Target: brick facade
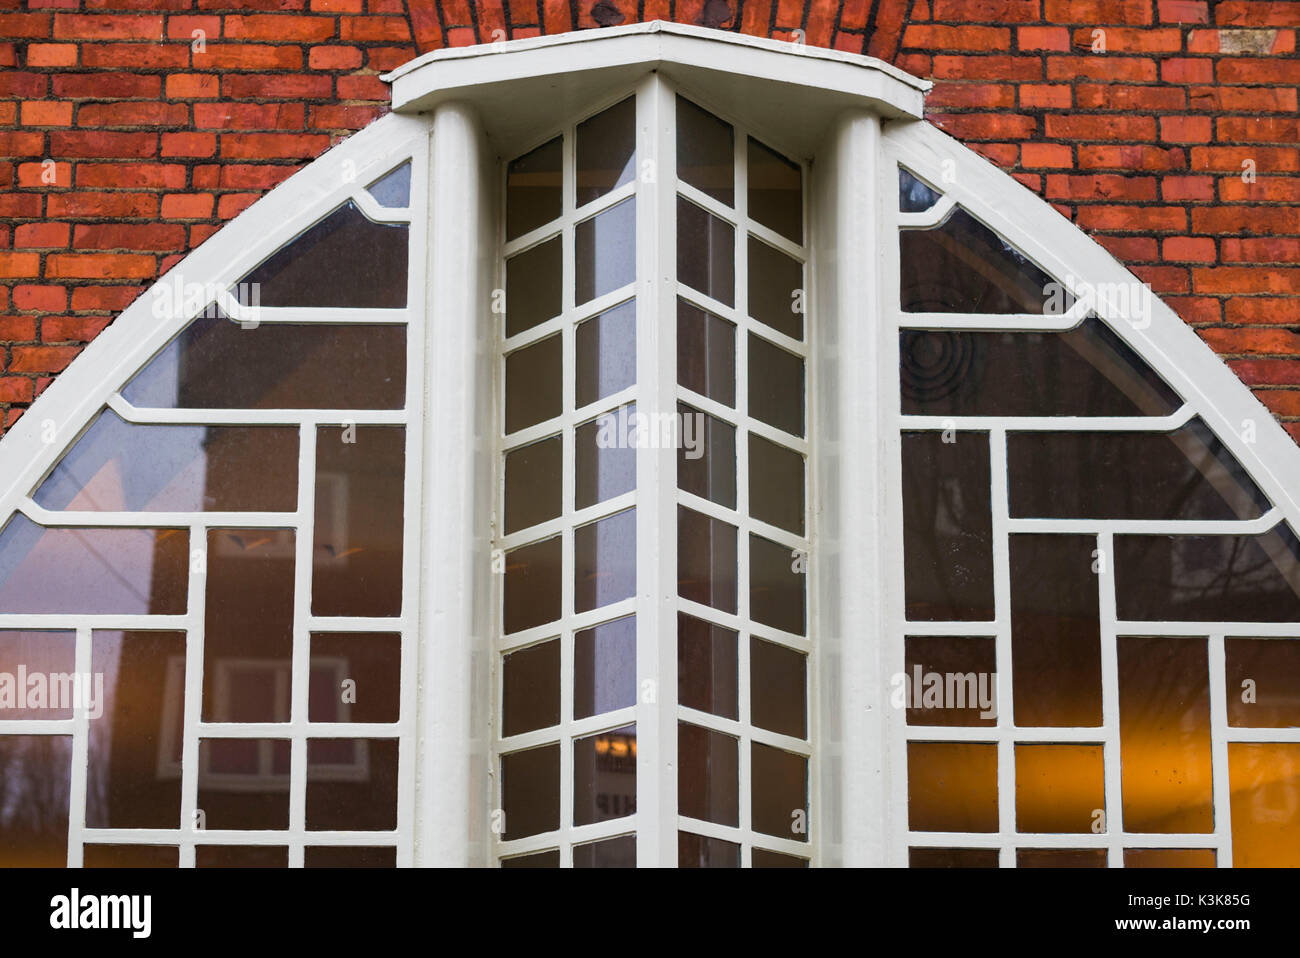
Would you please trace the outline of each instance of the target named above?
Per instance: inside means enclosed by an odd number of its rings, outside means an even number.
[[[15,420],[38,393],[146,286],[268,189],[387,109],[388,89],[377,76],[428,49],[655,19],[674,20],[872,54],[937,83],[928,100],[928,119],[1013,174],[1085,229],[1166,299],[1232,367],[1300,441],[1300,59],[1296,53],[1299,0],[534,0],[249,0],[0,0],[0,430]]]

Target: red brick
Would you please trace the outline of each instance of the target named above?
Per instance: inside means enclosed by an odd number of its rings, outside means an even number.
[[[1078,147],[1080,169],[1112,169],[1124,171],[1139,170],[1151,172],[1166,170],[1179,170],[1185,168],[1186,158],[1181,148],[1165,148],[1152,145],[1132,144],[1102,145],[1082,145]]]
[[[1230,323],[1241,324],[1259,324],[1300,325],[1300,298],[1244,297],[1234,297],[1227,300],[1225,320]]]
[[[6,279],[36,277],[40,275],[40,255],[35,253],[22,253],[0,250],[0,279]]]
[[[259,194],[253,193],[232,193],[222,195],[218,202],[218,216],[222,219],[230,219],[236,216],[259,198]]]
[[[137,15],[72,14],[55,14],[52,36],[59,39],[102,40],[161,40],[163,36],[163,16]]]
[[[1159,20],[1166,23],[1209,23],[1209,6],[1206,0],[1158,0],[1157,8]]]
[[[1069,30],[1063,27],[1022,26],[1017,28],[1018,49],[1022,52],[1033,50],[1068,51],[1071,47]]]
[[[15,39],[31,38],[38,39],[49,38],[49,32],[50,16],[43,14],[7,13],[0,15],[0,36]]]
[[[1256,397],[1276,416],[1291,418],[1300,418],[1300,390],[1292,389],[1264,389],[1255,391]]]
[[[332,81],[329,76],[305,75],[253,74],[245,75],[235,74],[221,77],[221,95],[231,99],[308,99],[331,97]]]
[[[1212,200],[1214,196],[1214,178],[1207,176],[1165,176],[1160,181],[1162,199],[1167,201],[1188,200]]]
[[[1134,206],[1095,206],[1089,205],[1078,208],[1077,223],[1083,228],[1109,231],[1164,232],[1186,229],[1188,213],[1180,207]]]
[[[1234,147],[1193,147],[1190,152],[1190,161],[1192,170],[1227,172],[1241,174],[1245,168],[1242,163],[1252,162],[1257,176],[1269,173],[1300,171],[1300,149],[1292,148],[1261,146],[1238,146]]]
[[[162,134],[161,153],[162,157],[211,157],[216,151],[216,135],[211,133],[176,132]]]
[[[225,16],[223,34],[226,39],[257,40],[280,42],[315,42],[331,38],[335,35],[335,19],[326,17],[274,14],[270,15]]]
[[[1197,292],[1214,294],[1261,293],[1282,294],[1294,296],[1300,295],[1300,268],[1281,269],[1277,268],[1263,269],[1238,266],[1201,267],[1193,271],[1193,285]]]
[[[1151,82],[1157,79],[1157,62],[1152,59],[1117,56],[1108,54],[1085,56],[1053,56],[1047,58],[1046,76],[1048,80],[1071,82],[1077,79],[1091,79],[1109,82]]]
[[[408,41],[412,39],[407,20],[403,17],[384,17],[368,16],[356,17],[344,16],[339,18],[339,39],[352,42],[397,42]]]
[[[205,219],[211,217],[214,209],[214,197],[210,194],[182,194],[178,193],[164,196],[161,203],[161,215],[163,219]]]
[[[220,150],[223,157],[229,159],[314,158],[330,146],[329,137],[319,134],[248,133],[244,134],[222,134],[220,138]]]
[[[74,243],[78,250],[119,250],[168,252],[183,247],[185,240],[185,227],[178,225],[156,224],[88,224],[78,225],[74,232]]]
[[[1165,260],[1175,262],[1214,262],[1216,257],[1215,243],[1213,239],[1205,237],[1167,237],[1162,242],[1162,253]]]
[[[302,67],[302,53],[300,48],[293,46],[280,46],[227,43],[208,43],[205,52],[193,54],[193,67],[210,70],[250,71],[270,69],[298,70]]]
[[[345,70],[359,68],[362,62],[362,53],[359,48],[348,46],[315,46],[309,51],[308,66],[314,70]]]
[[[1251,329],[1212,328],[1198,330],[1199,334],[1217,352],[1227,355],[1255,355],[1300,354],[1300,334],[1288,330],[1276,329]]]
[[[1262,113],[1267,112],[1295,112],[1297,108],[1297,91],[1293,88],[1282,88],[1211,86],[1192,87],[1189,93],[1189,107],[1194,110],[1204,110],[1217,113],[1234,112]]]
[[[171,74],[166,79],[166,96],[171,99],[216,98],[219,94],[219,76],[211,74]]]
[[[54,222],[44,222],[18,225],[14,234],[14,248],[66,248],[69,243],[70,228],[68,223]]]
[[[13,288],[13,304],[15,309],[47,312],[65,309],[68,301],[68,291],[66,287],[58,286],[18,285]]]
[[[21,121],[24,126],[58,126],[62,127],[71,126],[73,107],[71,103],[51,101],[27,101],[22,104],[21,111]]]
[[[61,346],[15,346],[11,351],[12,358],[9,367],[9,372],[42,373],[61,372],[81,350],[79,347]]]
[[[1221,321],[1221,314],[1222,300],[1212,297],[1174,296],[1165,298],[1165,302],[1185,321],[1192,324],[1202,324],[1217,323]]]
[[[902,47],[954,51],[1004,51],[1010,48],[1010,29],[995,27],[924,25],[911,25],[906,28],[902,40]]]
[[[140,192],[69,192],[50,195],[47,200],[47,215],[64,217],[127,218],[144,218],[156,216],[158,209],[158,199],[156,194]]]
[[[53,91],[57,96],[74,99],[82,98],[98,100],[136,98],[157,99],[161,93],[162,85],[160,76],[119,72],[113,73],[58,74],[53,77]]]
[[[1069,109],[1073,104],[1073,89],[1067,85],[1046,85],[1026,84],[1019,87],[1020,104],[1022,108]]]
[[[1175,116],[1160,118],[1160,140],[1172,143],[1200,143],[1209,142],[1211,138],[1211,119],[1207,117],[1185,116]]]
[[[1079,83],[1076,87],[1077,106],[1082,109],[1107,110],[1130,112],[1134,111],[1146,114],[1181,110],[1186,107],[1187,96],[1185,91],[1176,87],[1142,85]]]
[[[1219,0],[1215,10],[1216,23],[1223,25],[1231,25],[1247,27],[1300,26],[1300,8],[1291,0]]]
[[[8,343],[31,342],[36,340],[36,317],[9,316],[11,317],[0,317],[0,342]]]
[[[1049,138],[1069,139],[1078,141],[1151,140],[1155,138],[1156,122],[1150,117],[1136,116],[1050,115],[1046,117],[1046,133]]]
[[[945,55],[933,57],[932,73],[937,78],[975,80],[1040,80],[1044,74],[1040,57],[1002,55],[980,56]]]
[[[1222,260],[1226,263],[1271,263],[1285,265],[1300,263],[1300,237],[1269,236],[1248,238],[1226,237],[1222,240]]]
[[[1300,83],[1300,59],[1287,59],[1275,57],[1257,58],[1233,57],[1218,59],[1216,69],[1218,82],[1229,84],[1246,84],[1257,83],[1266,85],[1295,84]],[[1211,82],[1212,77],[1206,76],[1196,82]]]
[[[387,111],[382,104],[369,104],[367,105],[345,105],[311,106],[309,125],[314,129],[336,129],[348,131],[356,131]]]
[[[1140,25],[1152,23],[1150,3],[1129,0],[1044,0],[1044,18],[1050,22],[1097,24],[1119,23]]]
[[[1259,142],[1293,144],[1300,140],[1300,120],[1295,117],[1280,117],[1264,116],[1242,117],[1228,116],[1217,119],[1217,141],[1222,142]]]
[[[0,378],[0,402],[6,402],[13,403],[17,402],[30,403],[34,398],[33,382],[30,378],[7,376]],[[6,427],[12,424],[17,419],[10,420],[6,417]]]
[[[348,100],[370,100],[384,102],[389,100],[389,87],[375,76],[350,75],[338,77],[336,82],[338,98]]]
[[[188,44],[154,44],[144,45],[137,43],[97,43],[81,45],[82,65],[86,67],[103,68],[120,68],[123,63],[136,63],[147,55],[149,67],[156,69],[184,69],[190,66],[190,48]]]
[[[248,190],[252,189],[269,190],[284,180],[294,172],[294,167],[290,166],[263,164],[250,165],[236,164],[224,164],[220,169],[219,186],[223,189]]]
[[[1193,232],[1207,234],[1269,234],[1278,235],[1295,234],[1300,228],[1300,210],[1290,207],[1243,206],[1194,207],[1191,212]]]
[[[1091,199],[1103,200],[1152,201],[1157,199],[1157,181],[1156,177],[1109,174],[1087,175],[1070,175],[1054,174],[1048,176],[1046,194],[1051,199],[1082,202]]]
[[[25,61],[28,67],[59,67],[76,65],[79,47],[74,44],[33,43],[28,46]]]
[[[185,187],[187,173],[186,168],[179,164],[133,163],[129,162],[109,163],[78,163],[76,174],[77,188],[128,189],[176,189]]]
[[[41,338],[44,343],[90,342],[111,322],[111,318],[102,316],[91,317],[47,316],[41,320]]]
[[[1073,152],[1069,146],[1060,144],[1026,143],[1021,146],[1021,164],[1027,168],[1071,168],[1074,164]]]
[[[1172,58],[1162,61],[1160,72],[1162,81],[1169,83],[1183,84],[1192,83],[1207,83],[1213,81],[1214,63],[1209,59]]]
[[[1154,237],[1122,236],[1099,234],[1093,238],[1117,258],[1126,263],[1145,262],[1153,262],[1159,260],[1158,243]]]
[[[223,129],[246,130],[271,129],[303,129],[305,110],[301,103],[262,104],[218,102],[194,104],[194,127],[201,129]]]
[[[1278,202],[1300,204],[1300,179],[1264,176],[1260,176],[1252,183],[1246,183],[1238,176],[1226,176],[1218,179],[1219,198],[1224,201]]]
[[[140,295],[142,287],[119,285],[106,287],[79,285],[73,290],[71,308],[75,311],[90,311],[97,310],[118,312],[124,309]]]
[[[184,126],[188,120],[189,110],[186,105],[161,102],[121,102],[104,104],[95,103],[81,105],[76,118],[80,127],[117,127]]]
[[[1038,125],[1033,117],[1006,113],[972,114],[937,114],[927,118],[937,126],[959,139],[966,141],[1013,138],[1022,139],[1033,137]]]

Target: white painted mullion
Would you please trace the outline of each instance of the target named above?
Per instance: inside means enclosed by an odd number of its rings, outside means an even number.
[[[1222,868],[1233,867],[1233,843],[1231,821],[1231,783],[1229,771],[1229,736],[1226,679],[1226,642],[1223,633],[1209,634],[1207,657],[1210,711],[1211,757],[1214,833],[1217,866]],[[1274,742],[1276,730],[1269,729],[1269,736]]]
[[[314,423],[305,423],[300,427],[298,475],[298,512],[296,517],[294,587],[289,720],[297,728],[304,728],[308,719],[308,697],[310,685],[310,621],[312,599],[316,469],[318,430]],[[304,734],[295,734],[290,741],[290,770],[288,867],[303,867],[305,854],[304,844],[307,773],[307,740]]]
[[[199,521],[189,527],[190,560],[187,603],[185,676],[184,685],[181,775],[181,815],[179,849],[179,867],[195,867],[195,843],[199,830],[197,798],[199,762],[199,727],[202,717],[206,585],[209,566],[206,528]]]
[[[1097,553],[1094,557],[1099,593],[1099,611],[1102,694],[1102,728],[1098,730],[1103,746],[1106,846],[1108,850],[1108,866],[1114,868],[1123,867],[1124,826],[1123,821],[1118,649],[1119,633],[1116,626],[1116,599],[1114,537],[1110,531],[1102,531],[1097,538]]]
[[[67,867],[83,867],[83,835],[86,825],[89,721],[86,695],[93,687],[88,681],[79,701],[74,700],[69,797],[69,819],[67,857]],[[92,674],[92,632],[87,626],[76,628],[74,654],[74,686],[83,677],[89,680]]]
[[[998,820],[1000,837],[999,866],[1013,868],[1015,861],[1016,819],[1015,786],[1015,741],[1012,664],[1013,652],[1011,629],[1011,596],[1008,518],[1008,480],[1006,432],[996,427],[988,432],[990,472],[992,557],[993,564],[996,691]],[[971,731],[979,734],[978,740],[987,741],[991,729],[977,728]],[[975,441],[975,434],[967,436],[967,441]],[[934,730],[926,728],[927,737]]]

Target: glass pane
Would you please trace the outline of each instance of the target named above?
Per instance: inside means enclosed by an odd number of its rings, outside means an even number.
[[[557,136],[541,146],[509,163],[507,173],[506,207],[507,211],[507,240],[511,240],[547,223],[560,216],[562,207],[562,138]]]
[[[1009,536],[1011,599],[1012,662],[1014,718],[1016,726],[1089,727],[1102,724],[1101,650],[1098,587],[1093,565],[1097,541],[1094,536],[1019,534]]]
[[[557,236],[517,254],[506,261],[506,336],[514,336],[559,315],[562,310],[562,240]]]
[[[1189,849],[1144,848],[1140,849],[1124,849],[1124,868],[1217,868],[1217,852],[1213,849]]]
[[[732,719],[738,719],[737,650],[737,632],[683,613],[678,613],[678,701],[680,705]]]
[[[181,408],[298,409],[306,408],[399,409],[404,406],[406,383],[406,327],[401,325],[285,324],[239,324],[222,315],[197,317],[147,364],[122,391],[125,400],[140,408]]]
[[[636,489],[636,478],[639,424],[634,403],[579,425],[575,428],[575,508],[582,509]]]
[[[508,354],[505,359],[505,433],[511,433],[560,415],[563,407],[562,390],[562,347],[561,336],[557,334]]]
[[[902,433],[904,564],[907,616],[911,620],[992,620],[994,615],[989,439],[987,434],[971,432]]]
[[[72,613],[97,614],[183,614],[186,609],[190,557],[189,536],[185,529],[42,527],[16,512],[0,532],[0,609],[12,614]]]
[[[735,527],[687,508],[678,506],[678,596],[731,613],[736,613],[737,589],[737,532]]]
[[[555,743],[501,755],[502,797],[504,819],[503,840],[510,840],[557,829],[560,821],[560,744]]]
[[[995,639],[990,637],[934,636],[908,636],[905,641],[905,673],[891,680],[895,697],[900,695],[906,708],[907,724],[921,726],[994,726],[997,718],[996,659]]]
[[[1208,664],[1205,638],[1162,637],[1121,637],[1118,641],[1118,661],[1123,810],[1124,829],[1129,832],[1158,833],[1210,832],[1214,830]]]
[[[309,846],[304,849],[304,867],[345,868],[396,868],[396,849],[392,847],[336,846]]]
[[[735,274],[735,229],[732,225],[679,196],[677,204],[677,274],[680,282],[728,306],[734,305]]]
[[[401,636],[393,633],[312,633],[310,640],[310,672],[308,717],[310,722],[357,722],[394,723],[400,719],[400,698]]]
[[[748,213],[751,218],[783,235],[796,243],[802,243],[803,236],[802,217],[802,179],[800,166],[750,137],[748,141]]]
[[[724,825],[738,826],[739,741],[730,735],[685,722],[678,722],[678,806],[680,815]]]
[[[628,616],[574,633],[574,718],[579,719],[635,705],[637,697],[636,618]]]
[[[397,826],[399,743],[395,738],[372,738],[368,739],[308,739],[305,826],[312,830],[394,830]]]
[[[909,742],[907,747],[909,828],[916,831],[991,832],[998,831],[997,768],[997,748],[996,744],[976,743]]]
[[[679,385],[730,407],[735,406],[735,327],[730,323],[679,298],[677,332],[677,364]]]
[[[506,737],[556,725],[560,722],[560,690],[561,652],[559,639],[553,639],[503,656],[502,676],[503,690],[503,712],[502,735]]]
[[[403,427],[364,426],[318,427],[313,563],[312,612],[317,615],[352,616],[394,616],[402,612],[402,572],[404,500],[405,432]]]
[[[907,312],[1064,314],[1073,304],[1073,298],[1046,273],[964,210],[957,208],[937,227],[920,230],[900,230],[900,245],[902,309]]]
[[[636,725],[630,725],[614,730],[574,740],[574,826],[626,817],[636,812]]]
[[[804,460],[802,455],[750,432],[749,437],[749,511],[751,516],[800,536],[805,533]]]
[[[636,864],[636,836],[628,835],[612,839],[578,845],[573,847],[573,868],[634,868]]]
[[[751,333],[748,342],[749,414],[759,420],[793,435],[802,437],[804,433],[804,364],[801,358],[778,347]]]
[[[0,867],[39,867],[62,868],[67,865],[67,845],[72,746],[72,736],[38,735],[0,735],[0,832],[5,838],[0,844]]]
[[[1237,867],[1295,867],[1300,858],[1300,743],[1253,743],[1231,742],[1227,745],[1231,800],[1232,866]]]
[[[1119,618],[1127,620],[1240,621],[1300,621],[1300,545],[1290,527],[1284,523],[1258,536],[1205,535],[1195,536],[1119,535],[1115,536],[1115,575]]]
[[[753,829],[758,832],[801,842],[808,841],[808,761],[806,757],[754,742],[751,746],[752,780],[751,796]]]
[[[577,325],[575,335],[576,364],[576,407],[580,408],[634,385],[636,381],[636,359],[635,300],[630,300]]]
[[[288,788],[290,743],[287,739],[220,739],[200,739],[197,807],[203,814],[205,829],[287,830],[289,823],[289,792]]]
[[[911,847],[909,851],[909,867],[916,868],[996,868],[999,864],[999,853],[997,849]]]
[[[241,305],[273,307],[322,307],[375,309],[407,306],[408,225],[379,223],[369,220],[353,202],[349,201],[291,241],[241,279],[233,291]]]
[[[58,720],[74,718],[74,708],[91,716],[103,706],[102,693],[97,693],[92,681],[90,687],[64,686],[50,676],[73,674],[75,667],[75,631],[0,631],[0,720]]]
[[[804,654],[777,644],[751,637],[750,648],[751,718],[754,726],[798,738],[807,738],[806,707],[806,658]]]
[[[503,859],[500,867],[507,868],[560,868],[558,849]]]
[[[750,535],[750,616],[756,622],[799,635],[805,634],[805,557],[799,552],[756,535]]]
[[[735,426],[679,402],[678,413],[681,429],[677,458],[678,476],[678,488],[731,509],[736,507],[736,469]]]
[[[940,194],[918,179],[906,169],[899,167],[899,212],[921,212],[930,208],[941,198]]]
[[[32,496],[38,504],[50,510],[119,511],[244,511],[291,512],[297,508],[298,429],[291,427],[169,425],[141,425],[124,422],[114,411],[105,408],[63,456]]]
[[[748,240],[748,310],[751,317],[794,339],[803,339],[803,310],[804,288],[802,264],[751,235]]]
[[[680,96],[677,99],[677,174],[680,179],[726,205],[734,206],[734,132],[730,125]]]
[[[196,850],[196,867],[257,868],[288,868],[288,848],[281,846],[247,846],[197,845]]]
[[[636,591],[636,509],[629,509],[574,529],[574,609],[577,614],[633,597]]]
[[[91,673],[104,684],[97,709],[90,711],[85,819],[88,827],[175,828],[181,825],[180,737],[176,733],[181,724],[184,695],[177,678],[183,678],[186,643],[183,632],[95,631],[92,635]]]
[[[1107,866],[1107,849],[1023,849],[1017,849],[1016,860],[1016,868],[1103,868]]]
[[[576,133],[576,200],[578,207],[588,203],[624,184],[632,181],[635,175],[635,97],[629,97],[618,104],[579,124]]]
[[[562,439],[558,435],[508,451],[505,456],[504,485],[504,532],[508,534],[560,517],[562,510]]]
[[[179,849],[174,846],[167,846],[128,844],[105,844],[101,845],[85,844],[83,851],[83,867],[90,868],[177,868],[179,863]]]
[[[739,868],[741,863],[741,848],[739,844],[682,831],[678,831],[678,868]]]
[[[753,848],[751,852],[751,868],[808,868],[809,862],[805,859],[759,848]]]
[[[1091,833],[1098,828],[1105,829],[1104,764],[1102,746],[1085,744],[1022,744],[1015,745],[1016,789],[1016,831],[1022,832],[1067,833]]]
[[[562,554],[560,537],[556,536],[511,551],[505,555],[504,610],[504,630],[507,634],[520,631],[560,619],[562,590],[561,579]]]
[[[986,332],[955,330],[901,330],[900,339],[902,409],[907,415],[1059,416],[1165,416],[1180,408],[1181,398],[1110,329],[1096,317],[1091,317],[1067,332]]]
[[[1235,727],[1278,728],[1300,727],[1300,640],[1281,638],[1258,639],[1252,638],[1226,638],[1225,643],[1225,672],[1228,725]]]
[[[607,210],[577,224],[575,231],[575,303],[579,305],[633,283],[636,277],[636,241],[635,200],[630,197]]]
[[[407,161],[392,171],[371,184],[367,189],[371,196],[382,206],[388,208],[404,208],[409,206],[411,170],[411,162]]]
[[[1181,428],[1167,433],[1127,432],[1048,432],[1008,434],[1009,510],[1012,517],[1229,520],[1259,517],[1271,505],[1239,463],[1199,418]]]

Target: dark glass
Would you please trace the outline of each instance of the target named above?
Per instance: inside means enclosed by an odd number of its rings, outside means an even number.
[[[411,162],[407,161],[371,184],[367,189],[371,196],[384,208],[404,208],[409,206],[411,170]]]
[[[678,416],[681,427],[677,456],[678,488],[731,509],[736,508],[736,428],[729,423],[711,416],[683,403],[678,403]]]
[[[298,429],[294,428],[255,426],[150,425],[128,423],[106,408],[71,446],[32,495],[37,504],[52,510],[101,511],[246,511],[291,512],[297,508]]]
[[[505,432],[509,434],[560,415],[563,409],[562,386],[562,343],[560,334],[556,334],[510,353],[505,358]]]
[[[751,333],[748,339],[749,414],[759,420],[793,435],[802,437],[804,433],[804,361],[799,357],[786,351]]]
[[[678,797],[679,815],[729,826],[738,826],[739,768],[739,741],[727,734],[685,722],[678,722]]]
[[[1229,638],[1225,639],[1225,669],[1227,720],[1229,726],[1253,728],[1300,728],[1300,640],[1284,638]]]
[[[1118,616],[1123,620],[1244,621],[1300,621],[1300,543],[1288,525],[1283,522],[1270,531],[1256,536],[1207,535],[1197,536],[1115,535],[1115,574]]]
[[[580,408],[634,385],[636,381],[636,359],[635,300],[629,300],[577,325],[575,332],[576,369],[575,406]]]
[[[802,653],[774,643],[750,637],[750,652],[751,721],[757,727],[798,738],[807,738],[807,705],[806,656]]]
[[[803,205],[801,170],[799,166],[751,137],[748,141],[748,216],[782,235],[800,245],[803,239],[802,209]]]
[[[574,826],[626,817],[636,812],[636,725],[631,725],[574,740]]]
[[[562,208],[562,137],[557,137],[509,163],[507,171],[506,206],[507,219],[506,238],[511,240],[543,225],[560,216]]]
[[[909,742],[907,748],[909,826],[913,831],[997,832],[998,826],[997,744],[984,743]]]
[[[506,858],[501,861],[501,867],[506,868],[559,868],[560,866],[558,850],[550,850],[537,853]]]
[[[594,216],[578,223],[575,229],[575,303],[579,305],[633,283],[636,277],[636,237],[635,198],[629,198]]]
[[[909,868],[996,868],[999,864],[999,853],[997,849],[970,848],[945,848],[913,847],[909,850]]]
[[[580,613],[611,604],[633,596],[636,591],[636,509],[627,509],[606,518],[575,528],[573,535],[574,561],[574,612]]]
[[[803,313],[804,285],[802,264],[751,235],[748,239],[748,310],[750,316],[779,332],[796,339],[803,339]]]
[[[510,634],[560,619],[562,590],[561,575],[562,558],[561,537],[554,537],[513,550],[505,555],[504,612],[504,632]]]
[[[637,696],[636,623],[635,616],[628,616],[575,632],[574,637],[574,718],[579,719],[635,705]]]
[[[738,689],[737,632],[684,613],[678,613],[678,701],[680,705],[732,719],[738,719]]]
[[[295,539],[294,530],[240,529],[209,529],[207,543],[207,559],[202,716],[205,721],[232,722],[285,722],[289,720],[288,698],[277,695],[277,672],[287,676],[292,656],[294,615]]]
[[[1016,850],[1016,868],[1107,868],[1107,849],[1037,849],[1021,848]]]
[[[751,851],[751,868],[809,868],[809,862],[805,859],[754,847]]]
[[[904,565],[907,617],[912,620],[992,620],[994,616],[989,436],[976,432],[906,432],[902,434]]]
[[[734,305],[735,276],[735,227],[679,195],[677,203],[677,275],[680,282],[728,306]]]
[[[1123,860],[1125,868],[1217,868],[1217,853],[1214,849],[1124,848]]]
[[[905,696],[907,724],[919,726],[995,726],[997,721],[996,655],[995,640],[990,637],[940,636],[908,636],[905,640]]]
[[[751,742],[752,783],[751,794],[752,823],[755,831],[795,841],[808,842],[808,757],[774,748],[757,742]]]
[[[179,849],[175,846],[144,845],[138,844],[85,844],[83,850],[83,868],[176,868],[179,864]]]
[[[560,314],[562,310],[562,240],[557,236],[534,246],[509,258],[506,263],[506,336],[513,336],[532,328]]]
[[[16,512],[0,532],[0,608],[11,614],[183,614],[186,610],[190,555],[189,537],[186,529],[42,527]]]
[[[741,864],[741,848],[739,844],[683,831],[678,831],[678,868],[739,868]]]
[[[169,708],[167,692],[169,670],[174,662],[182,676],[186,644],[183,632],[101,631],[92,632],[91,672],[103,676],[102,714],[89,722],[86,800],[86,825],[93,828],[178,828],[181,824],[181,777],[161,771],[165,761],[169,766],[174,756],[164,753],[162,730],[179,728],[183,709],[183,692]],[[181,742],[173,741],[177,760]]]
[[[1023,727],[1089,727],[1102,725],[1101,648],[1097,575],[1092,571],[1097,538],[1084,535],[1015,534],[1009,537],[1011,607],[1013,702],[1015,725]]]
[[[307,767],[305,825],[308,830],[394,830],[397,826],[399,741],[394,738],[346,739],[307,739]]]
[[[210,829],[280,830],[289,828],[289,792],[287,786],[289,774],[290,742],[286,739],[244,739],[221,738],[199,740],[199,756],[197,809],[202,812],[204,827]]]
[[[734,614],[737,607],[737,532],[734,526],[679,505],[678,513],[678,596]]]
[[[1067,293],[1052,294],[1057,285],[1050,276],[963,209],[957,208],[936,228],[900,230],[901,301],[904,312],[1064,314],[1075,300]]]
[[[1075,327],[1065,332],[994,332],[910,329],[900,331],[900,365],[902,412],[908,415],[1055,416],[1164,416],[1178,410],[1183,400],[1110,328],[1093,315]]]
[[[1233,867],[1294,867],[1300,859],[1300,743],[1257,743],[1231,742],[1227,744]]]
[[[1167,637],[1122,637],[1118,639],[1119,710],[1124,830],[1133,833],[1200,833],[1213,831],[1215,810],[1212,785],[1209,686],[1206,639],[1202,638]]]
[[[899,167],[899,212],[922,212],[932,207],[942,197],[939,193],[918,179],[906,169]]]
[[[405,224],[376,223],[370,219],[350,200],[292,240],[241,279],[234,290],[240,305],[271,307],[323,307],[369,309],[402,308],[407,305],[407,282],[409,226]]]
[[[309,846],[304,849],[304,867],[345,868],[396,868],[396,848],[385,846]]]
[[[730,407],[735,406],[735,327],[729,322],[694,306],[679,297],[678,302],[677,366],[679,384],[699,394]]]
[[[220,314],[197,317],[146,365],[121,392],[126,400],[139,408],[338,409],[399,409],[404,406],[406,385],[406,326],[386,324],[239,324]]]
[[[806,624],[806,563],[797,551],[751,533],[750,538],[750,617],[756,622],[799,635],[805,634]]]
[[[253,868],[288,868],[288,848],[283,846],[243,846],[221,845],[197,845],[196,850],[196,867]]]
[[[502,668],[503,696],[503,712],[502,735],[507,737],[559,724],[561,715],[560,690],[561,651],[559,639],[551,639],[533,646],[504,655]]]
[[[635,403],[608,412],[575,428],[575,508],[582,509],[634,490],[636,486],[638,439],[638,422]]]
[[[551,744],[501,755],[502,794],[504,825],[503,839],[510,840],[557,829],[560,823],[560,744]]]
[[[20,735],[0,734],[0,836],[0,867],[10,868],[35,867],[64,868],[67,864],[72,737],[64,735]]]
[[[752,517],[801,536],[805,533],[804,457],[798,453],[753,433],[749,433],[749,512]]]
[[[91,715],[102,700],[96,693],[93,685],[80,691],[70,686],[62,686],[44,681],[47,676],[73,673],[75,669],[75,631],[0,631],[0,710],[0,719],[5,721],[28,720],[60,720],[74,718],[74,708],[84,709]],[[29,677],[41,676],[41,680],[29,688],[29,682],[21,677],[20,669]],[[109,690],[110,679],[105,676],[105,691]],[[93,696],[93,701],[86,701],[86,695]]]
[[[1091,833],[1096,825],[1104,821],[1105,809],[1103,747],[1099,744],[1019,744],[1015,745],[1016,831],[1023,833]],[[1129,827],[1126,812],[1125,827]]]
[[[1227,520],[1256,518],[1271,505],[1240,464],[1200,419],[1171,432],[1031,432],[1008,434],[1009,504],[1012,517]]]
[[[734,131],[730,125],[680,96],[677,99],[677,175],[683,181],[728,206],[734,206]]]
[[[636,868],[636,838],[631,834],[617,838],[577,845],[573,849],[573,868]]]
[[[310,675],[308,705],[309,722],[337,722],[394,723],[400,720],[400,700],[401,636],[394,633],[312,633],[310,640]]]
[[[312,613],[327,616],[397,616],[402,612],[405,428],[363,425],[344,427],[318,427],[313,556]]]
[[[633,180],[635,173],[635,97],[630,97],[577,125],[576,133],[576,204],[582,206]]]
[[[505,456],[504,483],[504,532],[508,534],[560,517],[562,511],[563,446],[561,437],[557,435],[508,451]]]

